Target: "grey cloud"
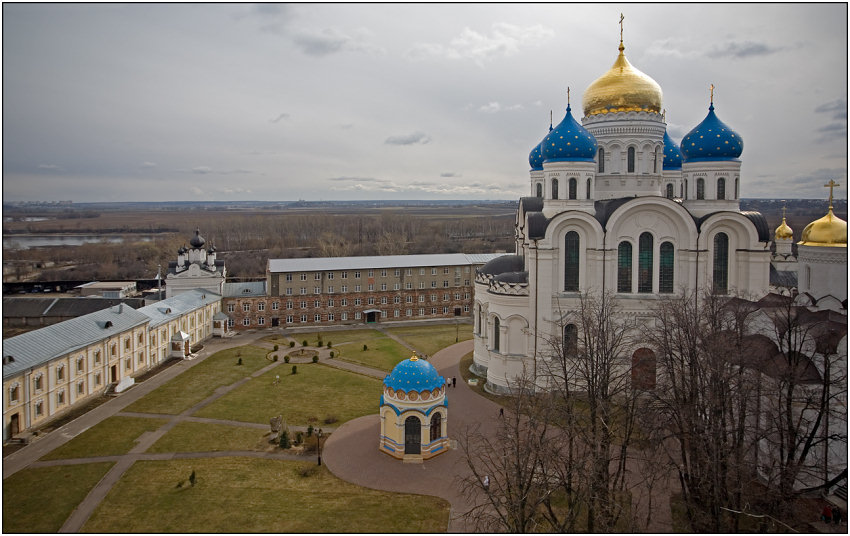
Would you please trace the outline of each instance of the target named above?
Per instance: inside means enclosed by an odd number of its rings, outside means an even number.
[[[353,128],[354,128],[354,124],[350,123],[346,124],[344,124],[340,125],[340,128],[344,130],[349,130]]]
[[[383,179],[379,179],[371,177],[352,177],[343,176],[339,177],[332,177],[327,180],[342,182],[346,181],[359,182],[372,182],[385,183],[390,181]]]
[[[384,143],[391,145],[405,145],[426,144],[432,140],[427,134],[420,132],[415,132],[407,135],[397,135],[388,137]]]
[[[838,179],[843,180],[847,173],[847,169],[835,168],[820,168],[807,174],[791,178],[790,183],[797,184],[811,185],[816,183],[820,186],[831,179]]]
[[[452,39],[448,45],[433,43],[418,43],[409,51],[408,55],[414,58],[427,58],[431,57],[453,59],[471,59],[481,66],[486,61],[515,54],[523,47],[538,46],[544,41],[556,35],[552,29],[539,25],[523,27],[503,22],[498,22],[491,25],[489,34],[481,33],[466,26],[458,36]]]
[[[839,99],[819,105],[813,110],[817,113],[822,113],[837,112],[833,115],[833,119],[846,118],[847,112],[847,101],[844,99]]]
[[[340,34],[333,30],[326,29],[321,32],[305,33],[298,34],[293,38],[293,42],[306,54],[319,57],[338,52],[350,41],[349,37]]]
[[[277,123],[281,121],[283,119],[287,119],[291,116],[290,115],[289,113],[280,113],[276,118],[268,120],[272,123]]]
[[[460,177],[463,175],[453,172],[445,172],[440,174],[440,177],[447,178]]]
[[[212,168],[205,166],[200,166],[192,168],[191,172],[197,174],[208,174],[213,172]]]
[[[154,168],[158,165],[157,164],[152,162],[146,161],[141,164],[140,165],[141,168],[148,168],[146,169]]]
[[[760,56],[769,55],[777,52],[783,49],[776,47],[772,47],[764,43],[760,43],[751,41],[741,41],[735,42],[733,41],[720,46],[715,47],[711,50],[707,52],[707,56],[713,58],[722,58],[727,57],[740,59],[755,56]]]
[[[831,133],[847,133],[847,125],[840,123],[832,123],[827,125],[826,125],[817,129],[818,132]]]
[[[37,166],[40,170],[41,169],[52,171],[60,171],[63,169],[59,166],[54,164],[40,164]]]

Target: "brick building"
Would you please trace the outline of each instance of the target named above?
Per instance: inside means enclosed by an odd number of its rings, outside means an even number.
[[[284,326],[353,324],[466,316],[470,316],[475,269],[501,254],[433,254],[421,255],[270,259],[267,265],[266,282],[226,283],[224,291],[223,310],[228,316],[228,326],[232,329],[243,329]]]

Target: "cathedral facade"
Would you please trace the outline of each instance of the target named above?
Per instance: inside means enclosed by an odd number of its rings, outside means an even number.
[[[568,100],[565,116],[530,153],[530,196],[521,198],[517,209],[515,254],[496,258],[477,271],[475,282],[473,372],[487,379],[487,389],[502,393],[520,375],[535,376],[536,364],[547,353],[543,342],[563,335],[565,313],[578,307],[582,294],[613,294],[623,314],[636,324],[649,317],[654,303],[664,297],[709,289],[716,293],[764,296],[770,289],[771,233],[765,218],[759,213],[739,210],[743,139],[716,114],[712,92],[706,117],[677,144],[667,135],[661,88],[654,80],[628,63],[622,39],[614,65],[584,91],[581,123],[576,120]]]

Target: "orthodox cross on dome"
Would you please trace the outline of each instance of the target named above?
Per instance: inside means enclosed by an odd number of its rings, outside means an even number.
[[[570,106],[570,89],[568,85],[567,89],[567,93],[568,107]]]
[[[554,111],[550,110],[550,132],[553,128],[553,112]]]
[[[829,200],[829,210],[833,209],[833,188],[840,185],[833,180],[831,179],[828,183],[824,185],[824,187],[828,187],[830,189]]]
[[[620,27],[620,44],[619,49],[620,51],[624,50],[623,41],[623,24],[624,16],[621,12],[619,21]]]
[[[710,85],[710,103],[713,104],[713,99],[714,91],[715,87],[713,83],[711,84]]]
[[[786,207],[785,200],[783,200],[782,214],[783,220],[784,221],[785,221],[786,215]]]

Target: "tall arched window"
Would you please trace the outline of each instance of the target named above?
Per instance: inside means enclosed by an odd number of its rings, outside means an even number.
[[[602,173],[606,170],[605,169],[604,163],[605,153],[603,148],[599,148],[598,151],[598,172]]]
[[[653,390],[656,386],[656,357],[653,351],[647,348],[639,348],[634,353],[632,357],[632,366],[631,375],[633,387],[638,390]]]
[[[574,356],[577,352],[577,327],[573,324],[569,324],[564,327],[563,340],[564,351],[566,356]]]
[[[738,199],[739,197],[739,179],[737,178],[735,179],[734,190],[734,199]]]
[[[573,200],[577,199],[577,180],[574,178],[570,178],[568,184],[568,199]]]
[[[441,425],[442,417],[440,413],[435,413],[432,417],[430,423],[430,441],[432,442],[440,439],[441,435]]]
[[[565,248],[564,255],[565,263],[564,290],[568,292],[578,292],[579,288],[579,272],[580,250],[580,239],[578,233],[574,231],[571,231],[566,234],[565,241]]]
[[[552,179],[552,199],[558,199],[558,179]]]
[[[720,200],[724,200],[725,198],[725,178],[718,178],[717,183],[717,199]]]
[[[536,188],[536,193],[538,198],[542,198],[543,196],[543,187],[542,183],[537,183]]]
[[[626,241],[622,241],[618,247],[617,292],[624,293],[632,293],[632,244]]]
[[[653,236],[648,232],[644,232],[639,236],[638,251],[638,293],[652,293],[653,264]]]
[[[705,182],[703,178],[698,178],[697,181],[697,200],[701,200],[705,199]]]
[[[674,248],[672,243],[668,242],[663,242],[660,247],[659,288],[659,293],[672,293],[674,285]]]
[[[689,193],[688,190],[688,179],[685,179],[684,182],[684,199],[687,200],[688,198]]]
[[[493,324],[493,340],[492,349],[497,352],[501,351],[500,350],[500,322],[498,317],[494,317]]]
[[[714,236],[713,267],[713,291],[718,294],[726,294],[728,291],[728,253],[729,247],[727,234],[721,232]]]
[[[657,173],[657,166],[659,158],[659,150],[657,147],[653,157],[653,173]]]
[[[666,196],[668,199],[672,199],[674,194],[674,190],[673,185],[672,183],[668,183],[666,187]]]
[[[586,181],[586,199],[591,199],[591,180],[589,177]]]
[[[680,198],[684,198],[684,184],[682,183],[680,183]]]
[[[635,173],[635,151],[634,147],[629,147],[627,153],[627,173]]]

